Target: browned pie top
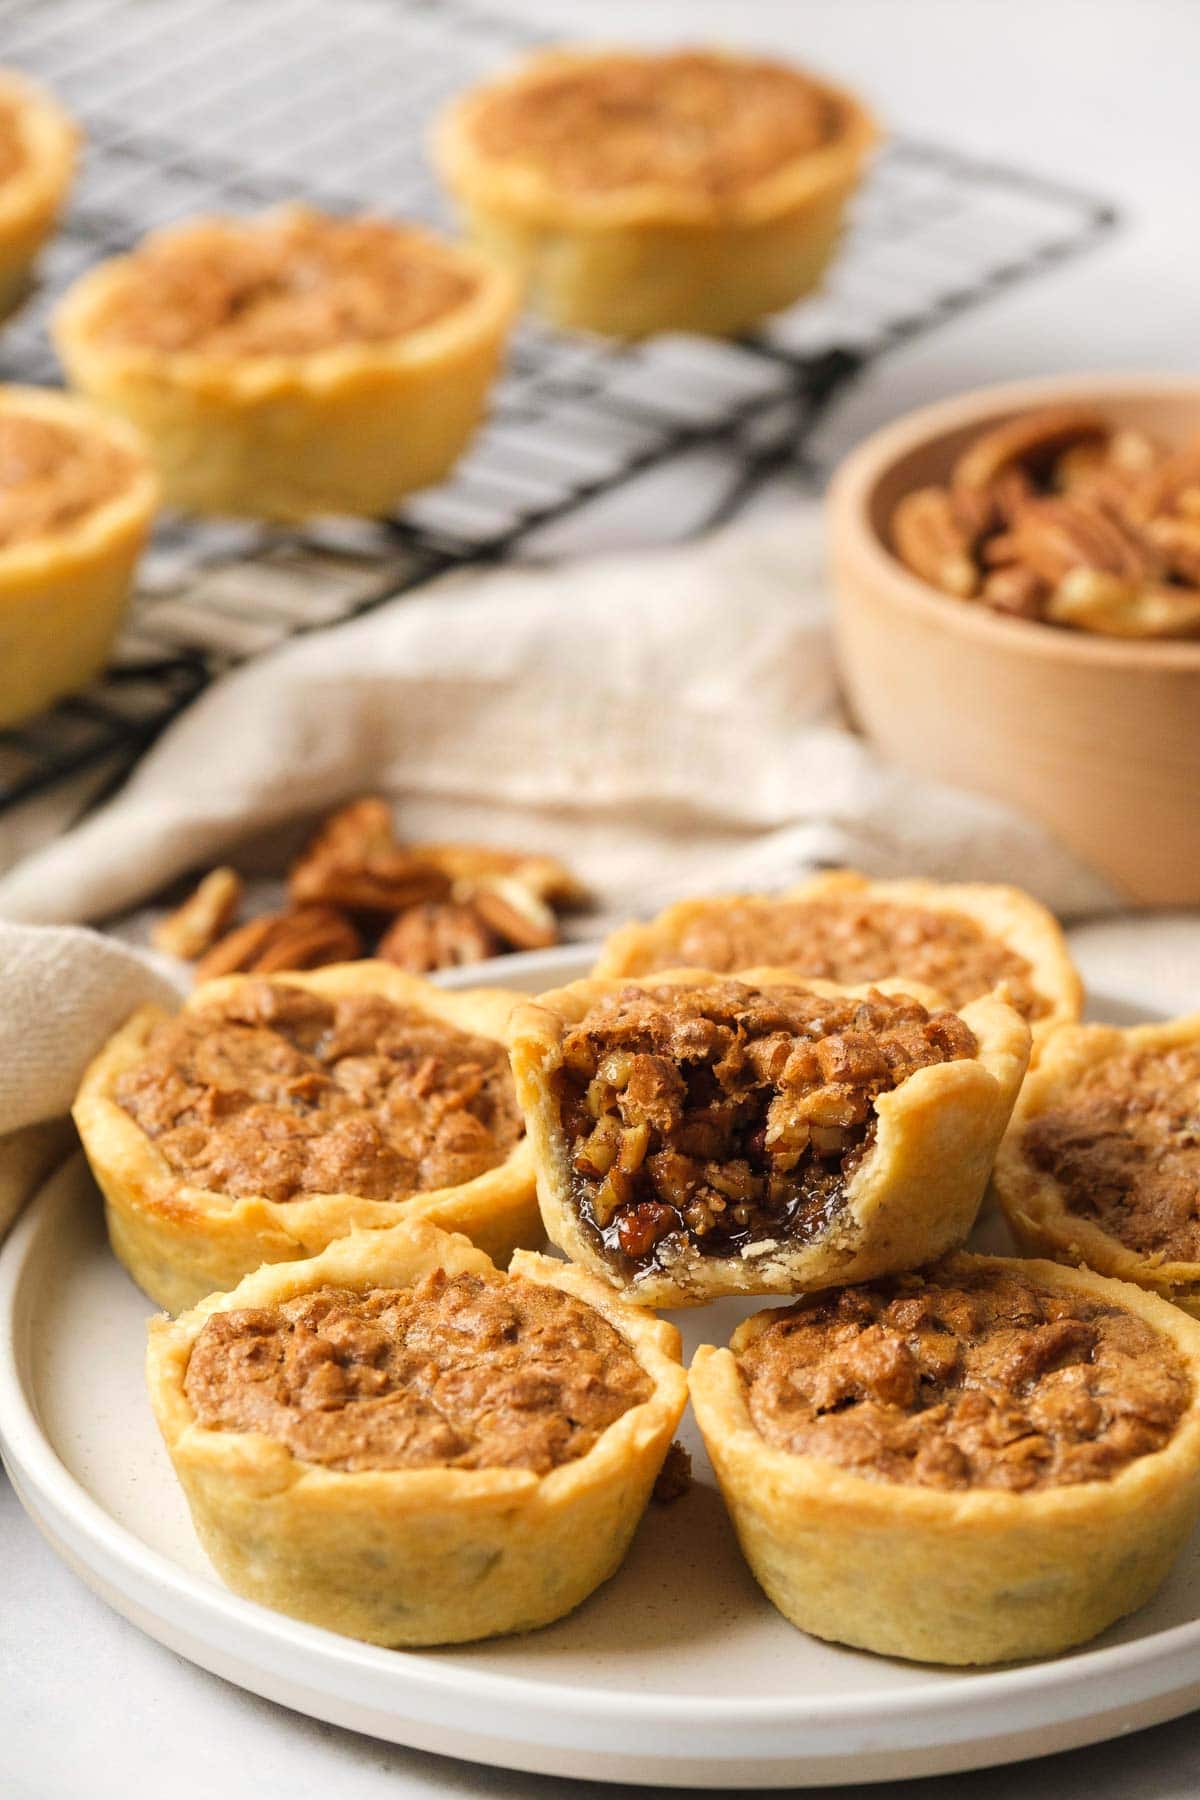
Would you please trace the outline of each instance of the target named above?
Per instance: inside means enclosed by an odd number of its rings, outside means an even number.
[[[828,143],[842,127],[841,106],[829,92],[799,71],[765,60],[727,58],[698,50],[659,55],[612,54],[537,70],[484,96],[473,122],[477,147],[493,159],[550,173],[556,187],[583,195],[612,193],[646,184],[660,184],[710,200],[728,198]]]
[[[426,327],[465,301],[477,285],[454,252],[421,232],[376,217],[336,218],[295,206],[255,220],[209,219],[149,238],[129,259],[97,325],[98,337],[109,344],[242,357],[312,353],[351,343],[383,343]]]
[[[99,433],[73,429],[57,421],[11,412],[0,412],[0,549],[70,529],[92,511],[116,498],[131,482],[135,467],[133,456]]]
[[[1133,1251],[1184,1261],[1200,1261],[1200,1042],[1168,1049],[1130,1048],[1075,1076],[1056,1104],[1031,1120],[1024,1132],[1024,1150],[1036,1168],[1056,1180],[1069,1210],[1100,1225]]]
[[[21,125],[21,108],[18,102],[8,97],[0,96],[0,183],[7,181],[23,169],[26,161],[26,150]]]
[[[369,994],[327,999],[296,986],[258,980],[220,1003],[185,1013],[154,1028],[141,1061],[117,1080],[115,1098],[154,1142],[173,1169],[195,1184],[217,1192],[287,1201],[315,1194],[346,1194],[381,1200],[461,1184],[504,1162],[523,1131],[504,1047],[491,1039],[468,1034],[428,1015]]]
[[[731,980],[704,987],[625,988],[594,1006],[581,1022],[565,1031],[556,1085],[578,1213],[613,1259],[627,1267],[655,1260],[687,1239],[707,1254],[730,1255],[764,1239],[806,1242],[819,1234],[844,1201],[846,1184],[873,1141],[876,1098],[927,1065],[976,1055],[977,1040],[956,1013],[931,1013],[915,999],[871,993],[867,999],[819,996],[799,985],[757,989]]]
[[[952,1006],[961,1006],[1007,981],[1012,1005],[1029,1021],[1046,1014],[1049,1002],[1035,988],[1030,963],[964,914],[938,911],[849,895],[802,899],[750,899],[713,903],[711,910],[689,921],[675,943],[639,958],[638,974],[680,965],[726,972],[761,966],[787,966],[805,974],[849,985],[897,977],[934,987]]]
[[[589,1305],[557,1288],[502,1274],[448,1274],[438,1269],[412,1288],[353,1291],[329,1286],[272,1307],[215,1312],[195,1340],[184,1380],[187,1397],[199,1421],[209,1427],[261,1432],[282,1443],[299,1459],[342,1470],[417,1468],[525,1468],[540,1474],[586,1454],[609,1425],[650,1396],[651,1382],[618,1332]]]
[[[1020,1491],[1111,1478],[1133,1461],[1166,1445],[1191,1398],[1191,1381],[1173,1346],[1132,1313],[1079,1294],[1040,1288],[1015,1265],[1012,1270],[963,1273],[950,1264],[944,1270],[853,1288],[785,1309],[745,1348],[739,1360],[751,1417],[760,1435],[779,1449],[820,1458],[872,1479],[945,1489],[996,1488]]]

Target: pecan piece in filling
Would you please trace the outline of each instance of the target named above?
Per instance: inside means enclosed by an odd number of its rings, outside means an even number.
[[[1110,1058],[1074,1078],[1070,1091],[1027,1124],[1023,1140],[1024,1153],[1038,1170],[1054,1178],[1069,1211],[1092,1220],[1134,1252],[1200,1262],[1200,1043],[1164,1049],[1134,1048]]]
[[[782,1310],[742,1351],[739,1364],[751,1416],[761,1436],[778,1448],[827,1460],[866,1478],[945,1489],[995,1488],[1019,1491],[1112,1478],[1135,1459],[1164,1448],[1189,1402],[1191,1382],[1175,1350],[1135,1314],[1077,1293],[1040,1288],[1019,1269],[961,1273],[951,1264],[944,1270],[851,1288]]]
[[[923,1066],[976,1055],[978,1045],[968,1026],[953,1012],[932,1013],[908,996],[828,997],[789,985],[762,990],[728,980],[708,987],[627,988],[600,1003],[564,1035],[561,1067],[554,1076],[578,1214],[616,1265],[625,1269],[658,1260],[661,1246],[682,1236],[707,1255],[729,1256],[766,1239],[815,1240],[843,1204],[848,1183],[874,1140],[874,1100]]]
[[[249,984],[227,1001],[183,1014],[154,1028],[141,1061],[119,1078],[115,1097],[177,1171],[201,1188],[286,1202],[307,1195],[342,1193],[382,1200],[458,1185],[502,1164],[523,1132],[504,1046],[374,995],[344,996],[332,1001],[300,987],[263,981]]]
[[[435,1272],[411,1288],[353,1291],[329,1286],[267,1308],[216,1312],[195,1340],[186,1372],[185,1393],[199,1421],[208,1427],[264,1433],[287,1446],[298,1459],[342,1470],[422,1468],[526,1468],[541,1474],[586,1454],[609,1425],[650,1396],[651,1382],[618,1332],[588,1304],[556,1288],[514,1276]]]

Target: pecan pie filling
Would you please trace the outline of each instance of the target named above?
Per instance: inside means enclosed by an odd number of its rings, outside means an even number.
[[[722,972],[767,965],[794,966],[805,974],[847,985],[897,977],[931,986],[953,1006],[960,1006],[1007,982],[1011,1004],[1029,1021],[1044,1016],[1049,1004],[1033,985],[1031,964],[963,914],[935,911],[870,899],[830,898],[731,901],[710,916],[693,919],[676,946],[656,952],[646,971],[674,966],[702,967]]]
[[[874,1100],[924,1066],[976,1055],[977,1040],[953,1012],[932,1013],[907,996],[824,997],[798,987],[755,988],[729,980],[707,987],[626,988],[595,1006],[563,1039],[561,1068],[554,1075],[578,1213],[617,1267],[660,1263],[686,1242],[710,1255],[751,1254],[754,1247],[815,1240],[844,1203],[847,1185],[875,1139]]]
[[[838,134],[842,114],[834,97],[798,71],[765,61],[727,59],[700,51],[653,57],[613,56],[574,63],[494,92],[481,109],[475,128],[477,144],[489,157],[551,168],[555,185],[582,194],[606,194],[645,184],[667,186],[714,199],[733,196],[795,159],[821,148]]]
[[[261,1432],[282,1443],[300,1460],[346,1471],[437,1467],[531,1469],[540,1475],[586,1454],[611,1424],[650,1396],[651,1383],[620,1334],[588,1304],[556,1288],[514,1276],[435,1272],[410,1288],[359,1292],[329,1286],[267,1308],[217,1312],[209,1318],[192,1347],[185,1380],[186,1395],[200,1423],[211,1428]]]
[[[1025,1129],[1023,1147],[1030,1161],[1059,1185],[1069,1211],[1095,1222],[1133,1251],[1184,1261],[1200,1261],[1200,1045],[1190,1044],[1168,1049],[1130,1049],[1078,1075],[1061,1103],[1033,1118]]]
[[[0,414],[0,550],[73,527],[94,510],[116,498],[130,484],[134,470],[133,459],[119,446],[100,436],[73,430],[56,421],[10,412]]]
[[[782,1310],[744,1349],[738,1361],[752,1418],[762,1438],[779,1449],[826,1460],[866,1478],[943,1489],[989,1488],[1022,1491],[1112,1478],[1135,1460],[1164,1448],[1191,1399],[1190,1379],[1173,1347],[1132,1313],[1078,1294],[1040,1288],[1019,1270],[960,1273],[951,1266],[940,1273],[854,1287]]]
[[[100,334],[107,343],[160,350],[246,357],[313,353],[352,343],[383,343],[432,324],[470,297],[476,283],[450,251],[423,234],[379,218],[339,219],[298,207],[259,221],[208,220],[149,239],[128,261],[123,282],[111,298]]]
[[[222,1003],[180,1015],[153,1030],[143,1059],[119,1078],[115,1097],[177,1171],[199,1186],[236,1196],[288,1201],[316,1194],[348,1194],[381,1201],[467,1182],[504,1162],[523,1131],[504,1046],[376,996],[354,995],[331,1000],[295,986],[257,981]]]

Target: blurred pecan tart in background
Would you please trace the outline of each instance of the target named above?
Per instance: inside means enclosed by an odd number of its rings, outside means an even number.
[[[1200,1317],[1200,1013],[1171,1022],[1122,1030],[1100,1025],[1067,1028],[1053,1036],[1020,1098],[994,1172],[995,1187],[1015,1236],[1025,1249],[1147,1286]]]
[[[103,667],[125,610],[134,570],[153,518],[158,485],[136,435],[122,421],[110,419],[82,401],[41,389],[0,387],[0,727],[33,715],[61,696],[81,688]]]
[[[1061,928],[1046,909],[1018,888],[980,884],[944,884],[923,880],[872,881],[847,870],[822,875],[775,895],[736,895],[680,901],[649,922],[622,927],[605,942],[594,972],[598,977],[637,976],[677,966],[696,966],[724,972],[768,964],[847,984],[896,976],[932,987],[954,1008],[999,987],[1031,1026],[1036,1041],[1057,1024],[1079,1019],[1082,985],[1067,952]]]
[[[14,71],[0,68],[0,317],[10,311],[23,295],[39,250],[53,231],[66,200],[74,173],[79,136],[78,128],[54,97]]]
[[[771,1600],[793,1624],[819,1637],[920,1661],[971,1664],[1050,1655],[1089,1639],[1154,1595],[1200,1511],[1200,1326],[1160,1299],[1131,1286],[1045,1262],[959,1255],[930,1270],[760,1313],[739,1326],[728,1349],[700,1348],[692,1364],[691,1389],[695,1411],[747,1560]]]
[[[632,338],[660,331],[739,332],[816,287],[835,251],[846,207],[876,136],[872,121],[853,97],[803,72],[765,59],[695,49],[658,54],[629,51],[557,50],[536,54],[513,73],[466,93],[443,116],[434,141],[435,161],[474,240],[517,272],[529,303],[560,324]]]
[[[1151,639],[1200,636],[1200,438],[1171,450],[1143,430],[1113,425],[1098,407],[1064,404],[1017,415],[973,437],[958,454],[945,484],[920,488],[902,498],[891,520],[892,548],[912,572],[948,594],[1015,617],[1118,637]]]
[[[167,501],[186,510],[296,520],[319,514],[384,514],[405,494],[443,479],[479,423],[514,308],[512,278],[480,257],[411,226],[373,217],[335,218],[296,205],[249,220],[205,218],[153,233],[132,253],[91,270],[72,288],[55,317],[55,340],[71,383],[139,425],[160,468]]]
[[[915,994],[896,981],[873,988],[841,988],[779,970],[749,970],[736,979],[682,968],[639,982],[583,980],[517,1008],[509,1028],[513,1071],[535,1155],[543,1219],[552,1242],[643,1305],[692,1305],[723,1294],[803,1291],[919,1265],[964,1241],[972,1225],[1029,1056],[1029,1027],[1010,1006],[989,995],[950,1013],[925,989]]]
[[[332,1630],[388,1646],[452,1643],[534,1628],[567,1614],[617,1569],[636,1528],[687,1401],[676,1329],[623,1306],[601,1282],[558,1261],[519,1251],[506,1275],[463,1238],[416,1223],[343,1239],[309,1261],[266,1267],[174,1322],[151,1321],[147,1371],[151,1401],[202,1543],[228,1586],[253,1600]]]
[[[504,1034],[515,996],[495,988],[448,994],[383,963],[365,962],[274,978],[234,977],[202,985],[174,1018],[154,1006],[140,1009],[92,1062],[76,1099],[74,1118],[104,1200],[112,1248],[145,1292],[172,1312],[236,1283],[250,1269],[318,1251],[355,1227],[382,1227],[416,1216],[462,1231],[502,1261],[515,1246],[541,1243],[532,1162],[508,1065]]]

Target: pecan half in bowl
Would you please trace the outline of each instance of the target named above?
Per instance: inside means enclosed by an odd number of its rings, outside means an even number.
[[[1200,637],[1153,633],[1200,631],[1200,608],[1182,571],[1191,488],[1172,491],[1143,527],[1112,510],[1128,474],[1120,460],[1140,444],[1159,447],[1177,472],[1200,434],[1200,382],[1179,377],[1095,374],[991,388],[920,410],[873,435],[844,460],[827,502],[839,657],[850,708],[866,734],[902,770],[984,793],[1034,817],[1137,904],[1166,905],[1200,902],[1200,730]],[[937,495],[954,487],[963,505],[949,523]],[[1011,512],[1012,529],[996,529],[995,506]],[[1047,491],[1054,481],[1077,484],[1075,495]]]
[[[735,1293],[801,1292],[921,1265],[966,1240],[1030,1055],[1030,1028],[1010,1005],[990,995],[948,1012],[930,990],[899,982],[845,988],[778,969],[749,970],[735,977],[678,968],[634,982],[593,979],[575,983],[516,1009],[510,1027],[512,1067],[535,1158],[543,1220],[552,1242],[641,1305],[680,1307]]]
[[[508,1065],[505,1027],[517,996],[499,988],[450,993],[383,963],[364,961],[303,973],[230,977],[201,984],[178,1015],[143,1006],[113,1037],[86,1071],[73,1114],[104,1203],[112,1248],[145,1293],[174,1313],[262,1265],[313,1255],[355,1228],[377,1229],[418,1217],[464,1234],[498,1260],[541,1242],[532,1160]]]

